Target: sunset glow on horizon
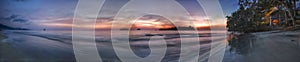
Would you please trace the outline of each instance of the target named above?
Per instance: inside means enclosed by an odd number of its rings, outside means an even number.
[[[108,29],[112,27],[112,24],[110,23],[97,23],[94,25],[89,24],[83,25],[76,25],[69,23],[42,23],[41,25],[45,26],[54,27],[63,27],[67,28],[78,27],[84,28],[97,29]],[[154,21],[143,21],[139,20],[137,21],[131,25],[132,27],[137,28],[169,28],[176,27],[171,23],[156,22]],[[203,22],[202,23],[200,22],[197,23],[196,21],[195,23],[192,23],[195,25],[189,25],[195,27],[197,28],[198,27],[205,27],[212,26],[211,24]],[[120,28],[127,28],[122,25],[120,25]],[[224,25],[222,24],[217,24],[220,25]]]
[[[60,0],[48,0],[50,1],[36,0],[16,1],[4,0],[5,1],[2,1],[8,3],[3,5],[6,6],[6,7],[4,11],[10,11],[6,13],[2,13],[0,18],[9,19],[11,18],[9,17],[15,17],[22,21],[22,22],[1,21],[2,24],[6,24],[13,27],[19,27],[31,29],[54,29],[52,30],[59,29],[69,29],[73,27],[78,27],[96,29],[110,29],[112,25],[113,18],[117,15],[118,12],[123,6],[125,4],[129,1],[127,0],[107,0],[101,9],[104,10],[99,13],[97,18],[97,22],[95,26],[90,24],[83,25],[77,26],[79,25],[73,25],[72,23],[77,2],[79,1],[75,0],[66,1]],[[181,16],[183,17],[191,20],[193,22],[190,22],[186,20],[182,20],[172,21],[175,23],[183,27],[191,26],[196,27],[201,27],[219,25],[224,25],[227,23],[222,23],[212,24],[208,23],[211,21],[204,20],[208,18],[203,9],[197,2],[196,0],[176,0],[177,2],[183,6],[190,15],[191,16]],[[156,14],[155,16],[148,14],[151,16],[146,16],[143,18],[137,19],[136,23],[130,22],[121,22],[121,23],[117,25],[121,27],[119,28],[125,28],[134,24],[136,26],[134,27],[145,28],[169,28],[174,27],[172,23]],[[226,16],[230,14],[229,10],[234,10],[237,8],[232,8],[224,10]],[[137,9],[128,9],[130,13],[131,12],[136,12]],[[221,4],[226,6],[226,2],[228,1],[221,1]],[[80,15],[87,18],[88,19],[90,15]],[[215,18],[214,20],[224,19],[225,21],[225,18]],[[15,6],[6,5],[8,4],[12,4]],[[175,13],[171,15],[177,15],[179,14]],[[144,7],[142,6],[136,6],[139,7]],[[160,8],[162,7],[158,7],[156,8]],[[132,23],[131,25],[128,23]],[[53,9],[48,9],[51,8]]]

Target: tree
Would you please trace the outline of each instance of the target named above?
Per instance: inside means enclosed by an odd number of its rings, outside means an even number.
[[[294,16],[295,10],[295,6],[287,4],[295,4],[295,0],[239,0],[239,9],[233,13],[232,14],[231,16],[227,16],[228,21],[227,24],[228,30],[231,31],[250,32],[256,31],[269,30],[267,27],[272,27],[267,25],[271,24],[271,16],[276,17],[281,20],[281,19],[286,21],[284,22],[289,22],[287,21],[291,19],[292,23],[285,23],[288,24],[294,25],[295,18],[294,20],[295,14]],[[276,7],[276,11],[274,10]],[[285,17],[282,16],[286,15],[285,16]],[[283,22],[285,21],[280,21]]]

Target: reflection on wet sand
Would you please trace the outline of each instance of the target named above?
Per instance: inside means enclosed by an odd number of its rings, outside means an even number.
[[[252,50],[249,49],[251,49],[253,45],[252,46],[254,39],[255,41],[255,36],[251,34],[242,34],[244,35],[240,35],[237,39],[237,37],[233,37],[233,38],[229,40],[228,44],[230,47],[229,51],[232,52],[234,52],[238,54],[244,54],[245,55]]]
[[[33,62],[75,62],[75,57],[73,52],[72,43],[71,31],[4,31],[7,38],[5,42],[0,41],[0,62],[20,62],[24,61]],[[189,51],[193,51],[200,47],[200,53],[201,61],[205,61],[209,55],[211,38],[210,31],[199,31],[199,35],[193,34],[188,30],[180,36],[177,31],[159,31],[152,33],[154,31],[140,30],[129,35],[129,41],[131,49],[137,56],[142,57],[147,57],[151,53],[151,49],[149,47],[149,42],[153,42],[152,44],[158,47],[152,47],[155,49],[160,48],[161,42],[163,42],[159,38],[164,38],[167,48],[166,53],[164,57],[161,62],[178,62],[180,55],[181,43],[181,39],[189,39],[189,42],[185,42],[192,47]],[[115,53],[114,48],[122,49],[124,47],[113,47],[110,36],[110,31],[98,31],[96,35],[97,48],[103,62],[122,62]],[[92,43],[84,42],[80,44],[86,45],[90,45]],[[120,36],[118,39],[120,40],[124,40],[124,38]],[[88,38],[83,35],[82,39]],[[222,40],[225,38],[219,38],[217,40]],[[201,45],[195,44],[200,42]],[[159,36],[158,37],[151,38],[154,36]],[[221,36],[221,33],[216,36]],[[119,33],[121,35],[125,33]],[[195,39],[201,40],[199,41]]]
[[[223,62],[300,62],[299,56],[300,57],[299,51],[300,53],[299,36],[300,38],[299,33],[300,31],[288,31],[286,32],[261,32],[253,33],[238,35],[239,36],[234,35],[230,35],[227,37],[231,37],[229,40],[229,45],[227,48],[226,53],[225,53]]]
[[[0,40],[2,40],[6,38],[8,37],[4,35],[0,29]]]

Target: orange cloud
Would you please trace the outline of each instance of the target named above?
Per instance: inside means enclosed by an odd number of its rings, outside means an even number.
[[[45,23],[41,25],[56,27],[75,27],[88,28],[92,28],[90,29],[97,28],[95,29],[102,28],[109,28],[112,26],[107,24],[103,24],[89,25],[77,25],[65,23]]]

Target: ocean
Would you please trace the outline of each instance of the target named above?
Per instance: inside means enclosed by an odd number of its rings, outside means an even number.
[[[10,54],[1,55],[0,60],[1,61],[45,61],[49,62],[54,61],[60,61],[71,62],[76,61],[72,44],[72,31],[65,30],[65,31],[60,30],[54,31],[56,30],[48,31],[26,31],[12,30],[2,32],[9,37],[6,39],[2,40],[2,44],[3,43],[10,45],[5,47],[12,47],[14,51],[18,51],[17,53],[9,53],[13,55],[9,56],[14,56],[14,54],[19,54],[14,57],[7,57],[5,56]],[[207,61],[212,41],[211,34],[213,34],[215,38],[214,42],[223,41],[227,39],[224,36],[226,31],[213,31],[213,33],[209,30],[203,31],[197,31],[197,34],[192,33],[195,31],[184,31],[179,35],[178,31],[168,31],[146,30],[135,30],[128,32],[127,31],[121,32],[114,32],[114,34],[125,35],[124,33],[129,33],[129,39],[128,39],[131,49],[137,56],[142,57],[147,57],[151,53],[151,49],[149,47],[149,42],[153,42],[152,45],[158,45],[156,46],[162,45],[162,41],[159,40],[161,39],[155,40],[156,38],[151,38],[155,36],[164,39],[167,45],[167,49],[166,53],[161,61],[164,62],[177,62],[180,56],[181,40],[183,39],[187,39],[190,41],[186,43],[193,43],[198,42],[201,44],[191,44],[192,50],[200,49],[199,55],[200,57],[199,61]],[[95,39],[98,51],[101,58],[104,62],[119,62],[120,60],[113,49],[118,47],[112,47],[111,36],[112,31],[106,30],[96,30],[95,33]],[[87,45],[93,45],[88,42],[81,43]],[[83,39],[90,37],[83,37],[86,35],[82,33]],[[5,52],[7,50],[1,50],[5,53],[10,52],[10,51]],[[85,32],[90,33],[89,30]],[[121,39],[122,41],[122,37],[118,37]],[[154,39],[154,40],[150,40],[150,38]],[[200,40],[198,41],[194,39]]]

